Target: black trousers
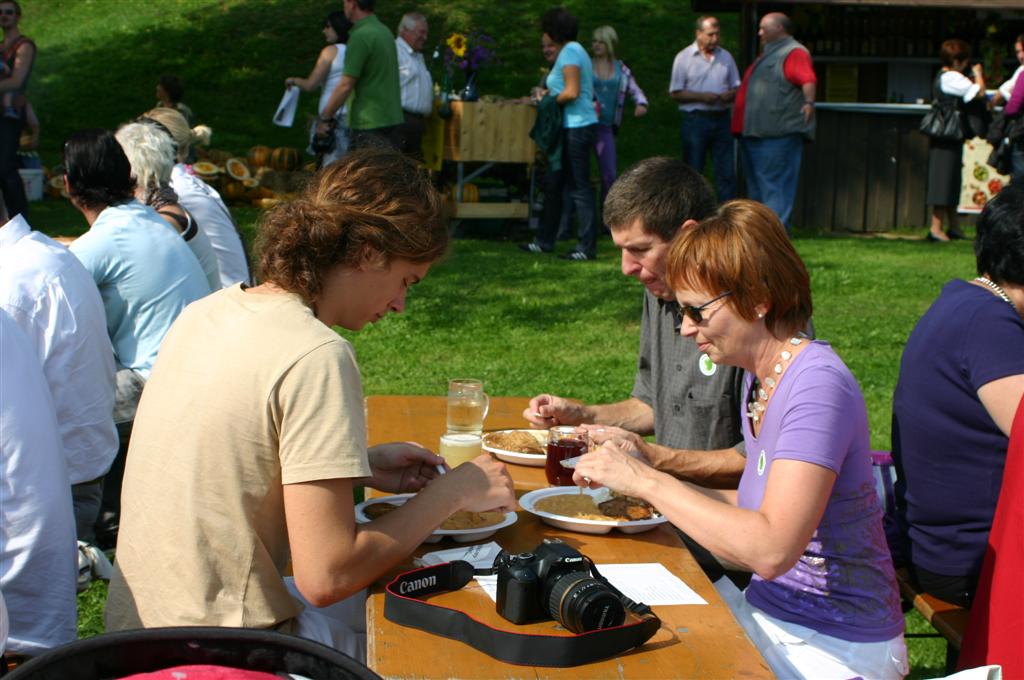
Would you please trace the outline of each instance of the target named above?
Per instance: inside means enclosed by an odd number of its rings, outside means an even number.
[[[426,118],[421,115],[403,111],[404,118],[404,122],[398,126],[398,135],[400,142],[400,150],[405,154],[417,160],[422,160],[423,155],[422,150],[422,140],[426,127]]]
[[[379,128],[358,130],[350,130],[350,150],[369,149],[382,149],[386,148],[399,150],[401,142],[399,133],[400,125]]]
[[[13,218],[17,214],[27,215],[28,203],[21,177],[18,171],[17,153],[19,148],[19,138],[23,125],[20,119],[0,117],[0,187],[9,217]]]
[[[915,565],[911,565],[913,574],[922,590],[931,595],[947,602],[969,609],[975,594],[980,575],[954,576],[948,576],[934,573]]]

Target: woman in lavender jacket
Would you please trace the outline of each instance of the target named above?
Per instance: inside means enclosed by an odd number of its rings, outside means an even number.
[[[746,369],[747,406],[743,426],[747,462],[737,490],[706,489],[677,479],[644,463],[629,435],[614,438],[578,461],[573,480],[579,485],[604,485],[652,503],[669,521],[721,559],[755,573],[743,594],[724,577],[714,584],[779,678],[871,678],[898,680],[909,671],[903,634],[904,624],[892,562],[883,532],[881,506],[874,488],[865,402],[856,380],[830,345],[801,335],[812,312],[809,275],[774,212],[760,203],[744,200],[725,203],[714,216],[679,233],[667,256],[667,278],[682,312],[681,335],[694,341],[710,366],[731,365]]]
[[[634,117],[642,117],[647,113],[648,100],[636,82],[630,69],[622,60],[616,59],[615,48],[618,42],[618,35],[613,27],[606,25],[595,29],[592,42],[593,66],[594,71],[593,84],[598,107],[598,123],[595,149],[602,182],[601,205],[617,176],[617,156],[614,136],[621,125],[627,92],[635,104]]]

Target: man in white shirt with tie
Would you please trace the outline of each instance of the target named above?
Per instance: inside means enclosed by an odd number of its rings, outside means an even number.
[[[410,12],[403,16],[398,27],[396,42],[402,105],[404,120],[399,129],[402,152],[415,158],[422,157],[421,144],[427,117],[431,114],[433,103],[433,84],[431,76],[426,66],[422,51],[428,36],[428,22],[422,13]]]

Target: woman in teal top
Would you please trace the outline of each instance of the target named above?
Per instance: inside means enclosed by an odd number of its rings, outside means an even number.
[[[561,211],[563,187],[567,187],[574,204],[579,221],[579,242],[575,249],[561,255],[562,260],[595,260],[597,232],[595,221],[596,209],[594,195],[589,183],[590,156],[596,140],[597,117],[594,102],[592,61],[584,48],[577,42],[578,24],[576,17],[562,7],[546,11],[542,19],[542,44],[544,51],[557,50],[557,57],[547,78],[545,100],[556,103],[562,109],[562,150],[560,167],[549,166],[543,182],[544,198],[543,218],[535,240],[520,246],[523,251],[537,253],[553,251]]]

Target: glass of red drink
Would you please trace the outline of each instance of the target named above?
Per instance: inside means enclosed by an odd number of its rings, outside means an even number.
[[[577,432],[574,426],[556,426],[549,429],[545,467],[546,477],[549,484],[553,486],[572,486],[573,470],[562,466],[560,461],[587,453],[589,445],[589,439],[586,432]]]

